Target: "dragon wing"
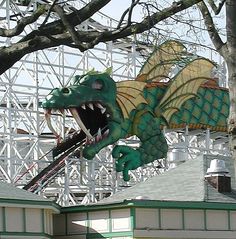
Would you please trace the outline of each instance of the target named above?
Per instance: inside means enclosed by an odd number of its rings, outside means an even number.
[[[197,58],[184,67],[183,69],[179,71],[172,81],[160,103],[157,112],[161,111],[163,116],[168,123],[172,115],[177,111],[178,111],[184,102],[189,99],[196,96],[198,89],[203,82],[210,79],[212,70],[215,65],[210,61],[204,58]]]
[[[153,81],[160,81],[163,79],[168,77],[168,73],[169,73],[172,66],[176,64],[182,60],[183,55],[186,55],[186,50],[185,46],[181,43],[177,41],[171,40],[169,40],[160,45],[151,55],[141,69],[139,74],[136,79],[138,81],[144,81],[148,82]]]
[[[143,96],[143,90],[146,84],[146,82],[141,82],[129,80],[126,81],[116,82],[117,92],[117,99],[116,97],[117,102],[121,109],[124,118],[129,118],[129,115],[132,110],[136,108],[137,108],[138,105],[142,103],[147,103],[144,97]]]

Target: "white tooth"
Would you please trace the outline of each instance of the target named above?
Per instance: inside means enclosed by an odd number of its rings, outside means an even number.
[[[91,103],[89,103],[88,106],[91,110],[94,110],[93,104]]]
[[[82,104],[81,107],[82,108],[85,110],[86,110],[86,108],[85,104]]]
[[[101,103],[96,103],[96,106],[100,109],[102,114],[104,114],[106,110],[107,109],[100,104]]]
[[[107,129],[104,133],[103,135],[106,136],[109,134],[109,129]]]
[[[81,128],[88,138],[88,139],[92,139],[93,138],[89,131],[88,129],[87,131],[87,129],[83,123],[76,109],[74,108],[70,108],[70,111],[72,115],[76,121],[80,128]]]
[[[106,110],[106,108],[104,108],[101,104],[97,103],[96,105],[100,110],[101,108],[101,110],[103,114]]]
[[[108,114],[106,114],[107,118],[109,118],[111,116]]]
[[[97,136],[101,137],[102,133],[101,134],[101,129],[99,127],[97,134]]]
[[[101,108],[99,109],[105,108],[99,103],[94,104],[97,106],[95,107]]]
[[[59,135],[53,127],[51,121],[51,113],[50,115],[51,110],[45,112],[45,117],[48,127],[57,138],[59,138]]]
[[[97,134],[96,139],[97,142],[101,140],[102,139],[102,135],[101,130],[99,127]]]
[[[102,108],[104,109],[101,109],[101,113],[104,114],[106,110],[106,108]]]

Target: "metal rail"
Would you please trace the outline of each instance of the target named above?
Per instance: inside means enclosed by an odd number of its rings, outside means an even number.
[[[85,142],[85,140],[82,140],[69,148],[57,156],[55,158],[53,162],[51,163],[45,168],[23,187],[23,189],[33,192],[37,192],[39,188],[41,189],[47,186],[50,181],[54,178],[61,173],[65,165],[65,161],[69,156],[73,156],[79,147],[81,147]]]

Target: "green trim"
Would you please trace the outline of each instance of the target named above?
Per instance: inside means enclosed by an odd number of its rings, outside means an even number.
[[[87,236],[89,234],[90,224],[90,218],[89,220],[90,216],[89,218],[89,213],[87,211]]]
[[[67,212],[73,213],[85,211],[93,211],[114,209],[129,208],[133,207],[152,208],[165,208],[169,209],[173,208],[178,209],[204,209],[225,210],[236,210],[236,203],[231,203],[209,202],[202,202],[180,201],[168,201],[148,200],[125,200],[122,202],[108,204],[84,205],[61,208],[61,213],[69,213]]]
[[[41,209],[41,217],[42,229],[42,233],[46,232],[45,231],[45,210],[43,209]]]
[[[97,211],[101,210],[118,209],[129,208],[134,205],[133,204],[129,204],[123,202],[119,203],[116,203],[100,205],[84,205],[74,206],[63,208],[62,206],[61,211],[61,213],[75,213],[80,212]]]
[[[161,217],[161,209],[159,207],[158,212],[158,217],[159,223],[158,221],[159,226],[158,224],[160,230],[162,228]]]
[[[112,230],[112,221],[111,214],[111,210],[109,210],[109,231],[111,234]]]
[[[131,230],[137,229],[136,228],[136,213],[135,208],[130,208],[130,220]]]
[[[13,204],[21,204],[28,205],[43,206],[47,206],[55,208],[55,209],[60,211],[62,207],[57,204],[51,201],[45,201],[29,200],[13,199],[6,199],[0,198],[0,205],[1,203],[4,204],[2,203]]]
[[[25,208],[21,209],[24,211],[22,211],[23,223],[23,232],[26,232],[26,212]]]
[[[100,211],[108,210],[119,209],[129,208],[135,205],[131,204],[127,204],[122,202],[120,203],[116,203],[100,205],[95,205],[97,204],[91,205],[82,205],[67,207],[62,207],[61,209],[61,213],[74,213],[83,212]]]
[[[3,226],[3,232],[7,231],[6,230],[6,211],[5,207],[2,207],[2,212]]]
[[[172,209],[170,208],[181,209],[206,209],[225,210],[236,210],[236,203],[229,203],[209,202],[200,202],[180,201],[151,201],[153,200],[149,201],[143,200],[141,201],[134,201],[132,205],[133,206],[139,207],[154,208],[165,208]]]
[[[86,238],[88,239],[92,238],[90,239],[97,238],[104,238],[119,237],[133,237],[133,233],[132,231],[129,231],[125,232],[120,232],[104,233],[88,233]]]
[[[0,236],[22,236],[31,238],[32,236],[45,237],[50,239],[54,239],[52,238],[54,237],[46,233],[42,233],[30,232],[26,233],[28,232],[0,232]]]

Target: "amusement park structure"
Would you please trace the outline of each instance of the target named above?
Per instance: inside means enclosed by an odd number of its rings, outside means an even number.
[[[115,170],[115,161],[111,154],[114,145],[109,146],[99,152],[93,160],[86,160],[82,155],[78,155],[83,142],[74,145],[54,160],[52,155],[57,139],[51,132],[47,125],[41,103],[53,88],[67,86],[74,75],[81,75],[94,68],[101,71],[109,67],[113,68],[112,77],[115,81],[132,80],[137,76],[143,63],[153,50],[152,46],[135,37],[115,42],[107,42],[83,53],[77,50],[62,46],[32,53],[26,56],[5,73],[0,76],[0,181],[11,183],[18,187],[55,199],[60,204],[64,206],[94,202],[149,178],[181,163],[189,159],[194,159],[198,154],[230,155],[228,148],[228,137],[226,133],[208,129],[191,129],[187,126],[174,129],[163,129],[169,148],[168,156],[158,162],[153,162],[131,172],[131,179],[127,182],[123,181],[122,175]],[[28,6],[22,6],[14,1],[7,0],[0,3],[0,10],[5,17],[0,23],[10,27],[12,19],[27,15],[31,8],[36,2],[32,1]],[[61,117],[56,111],[51,117],[53,125],[61,134],[65,140],[70,133],[75,131],[76,123],[72,117]],[[82,27],[99,29],[112,28],[116,21],[101,13],[97,13],[96,18],[90,20]],[[136,136],[118,141],[118,145],[127,145],[137,148],[140,142]],[[221,68],[215,75],[221,87],[226,87],[225,74]],[[2,45],[7,45],[12,39],[0,39]],[[76,1],[77,6],[83,6],[84,1]]]

